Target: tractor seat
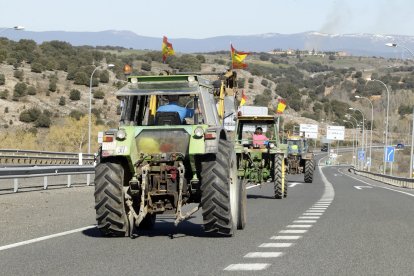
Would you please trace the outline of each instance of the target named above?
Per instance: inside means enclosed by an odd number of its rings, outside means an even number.
[[[182,123],[178,112],[156,112],[155,117],[155,125],[181,125]]]

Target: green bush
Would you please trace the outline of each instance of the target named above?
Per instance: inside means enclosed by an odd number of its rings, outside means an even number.
[[[70,92],[70,94],[69,99],[73,101],[77,101],[81,99],[81,95],[80,91],[76,89],[72,89]]]
[[[61,106],[65,106],[66,104],[66,98],[63,96],[61,96],[59,100],[59,105]]]
[[[35,122],[35,125],[36,127],[49,128],[51,124],[51,119],[45,114],[41,114]]]
[[[6,80],[5,79],[5,75],[4,74],[0,74],[0,85],[4,85]]]
[[[9,92],[6,88],[4,91],[0,91],[0,99],[7,99],[9,95]]]
[[[17,98],[25,96],[27,92],[27,87],[26,83],[20,82],[15,85],[14,90],[13,96]]]
[[[254,82],[254,78],[253,77],[249,77],[251,78],[248,78],[248,83],[251,84]]]
[[[143,62],[141,65],[141,70],[146,71],[151,71],[151,64],[147,63],[148,62]]]
[[[77,120],[81,120],[79,119],[85,115],[82,111],[78,110],[72,110],[69,115],[71,117]]]
[[[44,67],[41,63],[37,62],[35,62],[31,64],[31,71],[37,73],[42,73],[44,69]]]
[[[84,72],[83,71],[79,71],[75,73],[74,78],[74,83],[80,85],[84,85],[89,86],[89,79],[88,75]]]
[[[40,109],[36,108],[30,108],[30,109],[22,111],[19,116],[19,120],[26,123],[34,122],[39,118],[42,113]]]
[[[105,95],[105,94],[102,90],[98,90],[93,93],[93,98],[98,99],[104,99]]]
[[[49,81],[49,86],[48,90],[52,92],[56,92],[57,88],[57,84],[56,80],[52,79]]]
[[[99,75],[99,81],[102,83],[108,83],[109,81],[109,72],[106,70],[102,71],[101,71]]]
[[[15,78],[20,79],[18,80],[23,81],[24,77],[24,72],[21,70],[15,70],[13,74]]]
[[[266,79],[262,79],[261,84],[265,87],[269,86],[268,85],[268,81]]]
[[[28,86],[27,89],[27,94],[30,95],[36,95],[37,93],[37,91],[35,87],[33,86]]]

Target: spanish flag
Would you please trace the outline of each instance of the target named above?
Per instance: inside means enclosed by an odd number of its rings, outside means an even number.
[[[287,105],[286,106],[286,101],[283,99],[279,99],[276,112],[278,114],[282,114],[284,111]]]
[[[167,57],[175,54],[172,44],[169,41],[168,43],[168,39],[165,35],[163,38],[162,49],[162,59],[165,64],[165,62]]]
[[[234,69],[242,69],[247,67],[247,64],[243,62],[244,60],[250,53],[246,52],[240,52],[235,50],[231,43],[231,49],[232,67]]]
[[[244,90],[242,90],[241,101],[240,102],[240,106],[242,106],[246,103],[247,97],[244,92]]]

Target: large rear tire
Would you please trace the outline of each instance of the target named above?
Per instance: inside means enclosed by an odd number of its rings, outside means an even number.
[[[217,154],[212,154],[206,157],[201,164],[201,205],[205,232],[221,236],[233,236],[235,226],[233,220],[233,216],[230,192],[231,180],[230,170],[233,158],[231,158],[233,151],[231,145],[226,141],[220,139]],[[237,169],[234,162],[234,169]]]
[[[304,179],[305,183],[311,183],[313,182],[314,166],[314,162],[311,158],[311,160],[306,160],[305,162],[305,166]]]
[[[284,178],[284,198],[286,198],[288,194],[288,174],[286,170],[286,167],[283,168]]]
[[[242,178],[237,178],[237,193],[238,197],[237,202],[238,200],[237,217],[237,225],[236,225],[238,230],[242,230],[245,228],[247,217],[247,200],[246,187],[245,183]]]
[[[274,188],[275,198],[278,199],[282,199],[284,195],[284,185],[283,170],[284,164],[283,166],[284,159],[284,155],[282,154],[275,154],[274,163],[274,177],[273,175]]]
[[[94,194],[95,198],[95,203],[97,226],[101,233],[105,236],[129,236],[129,224],[126,211],[124,199],[123,188],[124,181],[126,180],[125,173],[123,166],[118,163],[104,162],[97,165],[95,169],[95,190]]]

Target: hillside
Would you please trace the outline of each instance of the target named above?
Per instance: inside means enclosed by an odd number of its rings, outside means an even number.
[[[229,65],[229,52],[206,53],[197,55],[181,54],[168,58],[166,64],[161,63],[161,53],[157,51],[130,50],[119,47],[76,47],[64,42],[45,42],[39,45],[29,39],[16,42],[0,38],[0,110],[1,148],[31,148],[67,151],[85,150],[86,146],[87,116],[81,117],[89,112],[89,79],[96,65],[102,66],[94,73],[92,111],[94,115],[93,148],[97,148],[96,139],[96,131],[116,126],[118,119],[117,111],[119,103],[114,94],[126,79],[121,70],[127,62],[134,68],[134,74],[158,74],[165,70],[191,71],[198,72],[224,71]],[[355,95],[370,97],[374,106],[374,141],[381,142],[384,128],[386,99],[385,87],[377,82],[369,82],[365,79],[372,77],[380,80],[389,85],[391,93],[390,108],[390,122],[391,140],[405,142],[409,141],[410,116],[414,100],[414,64],[408,61],[369,57],[341,57],[330,52],[313,55],[306,52],[299,52],[293,55],[260,53],[255,53],[249,56],[247,62],[250,66],[245,70],[237,70],[239,90],[244,90],[248,98],[246,104],[268,106],[271,112],[275,111],[278,96],[287,99],[288,107],[283,116],[286,127],[295,123],[319,123],[321,129],[329,122],[343,125],[350,106],[360,109],[367,117],[366,127],[369,129],[371,109],[369,103],[364,100],[355,101]],[[67,142],[53,143],[60,136],[70,137]],[[111,71],[105,67],[109,62],[116,65]],[[360,113],[356,112],[352,115],[358,120],[362,119]]]
[[[407,53],[399,49],[386,47],[384,43],[397,42],[411,49],[414,49],[414,37],[401,35],[382,35],[361,33],[353,34],[332,34],[310,31],[308,32],[289,34],[272,33],[249,35],[233,35],[210,37],[201,39],[181,38],[170,38],[176,50],[184,53],[207,52],[227,50],[230,42],[242,49],[257,52],[268,52],[274,49],[301,49],[309,51],[314,49],[318,51],[344,51],[350,55],[357,56],[407,57]],[[30,31],[9,32],[2,34],[13,40],[17,41],[21,39],[30,39],[40,43],[55,40],[65,41],[76,46],[88,45],[95,46],[102,46],[104,45],[137,49],[159,50],[161,43],[161,38],[142,36],[130,31],[107,30],[98,32],[77,32],[55,31],[36,32]]]

